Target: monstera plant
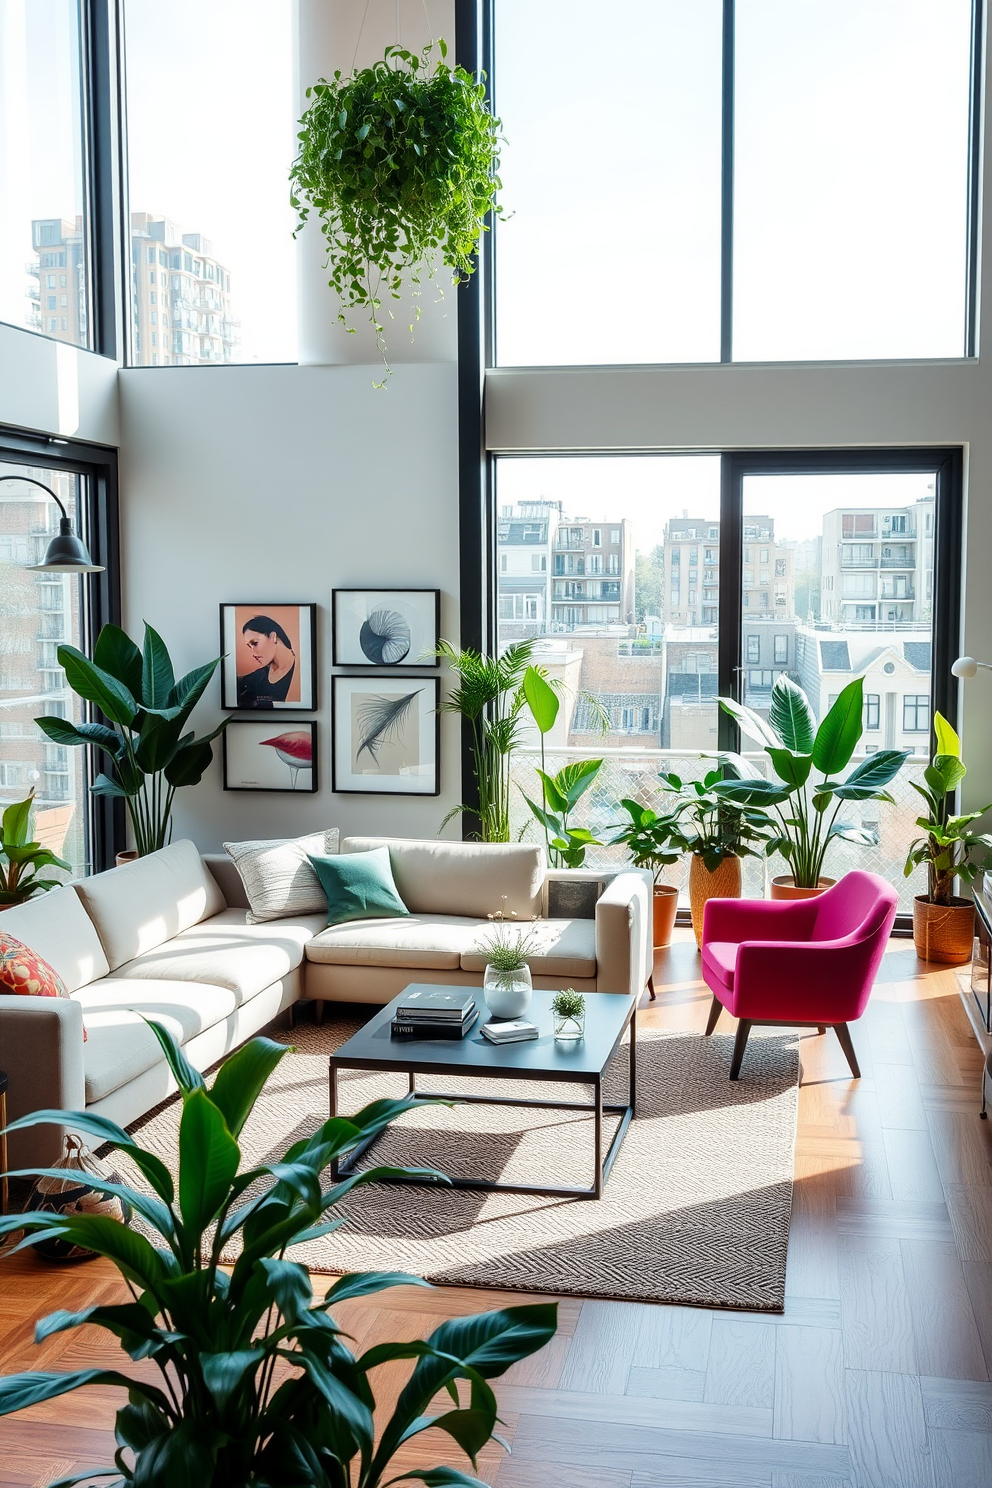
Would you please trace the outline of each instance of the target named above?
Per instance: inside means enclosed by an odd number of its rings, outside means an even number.
[[[124,1303],[100,1302],[80,1312],[57,1311],[37,1324],[36,1341],[86,1325],[114,1334],[129,1359],[147,1363],[136,1376],[108,1367],[0,1376],[0,1417],[90,1385],[124,1386],[129,1398],[117,1413],[115,1465],[66,1478],[51,1488],[108,1481],[113,1488],[381,1488],[410,1479],[433,1488],[486,1488],[478,1479],[450,1466],[411,1466],[411,1456],[425,1457],[424,1431],[445,1432],[472,1462],[497,1429],[497,1406],[489,1381],[546,1344],[556,1331],[556,1304],[535,1304],[445,1321],[425,1340],[377,1343],[355,1356],[330,1309],[399,1284],[428,1285],[413,1275],[374,1272],[340,1275],[317,1301],[305,1266],[284,1256],[287,1249],[326,1234],[346,1222],[330,1212],[358,1186],[408,1174],[406,1169],[375,1167],[324,1188],[322,1178],[331,1162],[371,1138],[416,1104],[415,1098],[376,1101],[351,1117],[333,1117],[276,1159],[243,1171],[238,1139],[267,1080],[288,1047],[257,1037],[225,1061],[209,1089],[166,1030],[151,1023],[181,1092],[176,1180],[169,1166],[106,1117],[89,1112],[39,1111],[12,1123],[11,1130],[53,1121],[114,1147],[142,1173],[142,1187],[91,1178],[93,1186],[130,1204],[147,1234],[102,1214],[41,1211],[0,1217],[0,1238],[24,1230],[23,1246],[43,1237],[69,1241],[113,1262],[132,1296]],[[392,1410],[377,1413],[373,1382],[380,1366],[407,1361],[414,1367]],[[432,1413],[434,1398],[447,1391],[455,1408]],[[234,1245],[239,1253],[232,1267],[221,1266],[221,1256]],[[393,1460],[410,1443],[406,1466]],[[459,1401],[458,1380],[467,1383],[466,1401]]]
[[[500,123],[487,108],[484,84],[460,67],[446,65],[447,45],[437,42],[440,58],[432,64],[430,44],[418,55],[395,45],[387,48],[382,59],[345,77],[339,72],[306,90],[311,103],[300,120],[299,151],[291,170],[292,204],[299,212],[298,232],[312,211],[321,219],[330,285],[340,299],[339,319],[348,330],[351,313],[367,310],[385,363],[384,298],[398,299],[407,278],[418,294],[421,278],[432,280],[441,264],[451,269],[456,283],[473,273],[478,240],[500,184],[497,174]]]
[[[171,811],[176,790],[199,782],[212,759],[211,742],[225,729],[227,720],[199,739],[185,727],[221,659],[216,659],[176,680],[169,653],[161,637],[146,623],[142,650],[115,624],[102,627],[91,660],[71,644],[58,647],[57,657],[75,694],[98,708],[107,722],[90,721],[77,724],[55,717],[39,717],[35,721],[48,738],[59,745],[88,746],[105,754],[111,773],[98,772],[91,788],[95,794],[121,798],[126,804],[139,857],[163,848],[171,836]]]
[[[710,787],[720,797],[737,805],[770,809],[779,826],[766,843],[765,854],[782,853],[793,872],[772,883],[773,897],[791,897],[794,890],[813,892],[828,885],[822,874],[825,856],[835,838],[870,846],[874,840],[864,829],[837,819],[845,802],[893,801],[886,788],[896,776],[911,751],[886,749],[869,755],[843,778],[863,733],[863,678],[856,678],[844,688],[818,725],[803,690],[782,673],[773,686],[767,723],[760,715],[729,698],[719,698],[721,707],[735,719],[743,734],[763,747],[777,779],[766,779],[751,762],[733,753],[720,756],[733,765],[739,778],[721,781]]]

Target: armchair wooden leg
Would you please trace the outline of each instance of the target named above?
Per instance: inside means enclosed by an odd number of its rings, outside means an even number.
[[[827,1030],[827,1025],[818,1025],[817,1031],[818,1035],[822,1036],[826,1034]]]
[[[835,1025],[835,1033],[848,1062],[854,1078],[860,1078],[861,1074],[848,1025],[844,1023]]]
[[[732,1061],[729,1078],[734,1082],[738,1079],[753,1020],[741,1018],[738,1022]]]
[[[656,993],[654,983],[654,977],[653,970],[648,979],[647,984],[650,1000],[656,1000]]]
[[[321,1025],[324,1020],[325,1003],[324,999],[316,999],[314,1006],[314,1017],[316,1025]]]
[[[722,1005],[717,997],[714,994],[712,1001],[704,1036],[709,1037],[713,1032],[715,1028],[722,1010]]]

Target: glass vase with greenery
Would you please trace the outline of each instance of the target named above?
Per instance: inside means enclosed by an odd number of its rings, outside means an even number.
[[[116,625],[105,625],[99,633],[91,660],[71,644],[58,646],[57,658],[74,693],[100,710],[107,722],[72,723],[64,719],[47,716],[34,719],[46,736],[57,744],[92,748],[110,760],[110,774],[99,772],[90,786],[94,794],[124,799],[139,857],[163,848],[171,838],[171,812],[176,790],[199,782],[212,760],[211,742],[227,728],[227,718],[211,732],[198,738],[185,726],[219,664],[220,657],[176,679],[169,652],[160,636],[146,623],[142,650]]]
[[[554,1034],[555,1038],[566,1042],[584,1038],[586,1008],[586,999],[584,995],[576,993],[572,987],[555,993],[551,1005]]]
[[[795,888],[816,889],[820,884],[826,855],[834,839],[870,846],[874,840],[864,829],[837,819],[845,802],[894,800],[885,788],[895,778],[911,750],[884,749],[869,755],[844,778],[837,778],[849,765],[863,731],[863,678],[856,678],[844,688],[818,725],[805,693],[783,673],[773,685],[767,722],[758,714],[729,698],[719,698],[721,707],[736,720],[742,732],[764,749],[777,779],[767,779],[753,764],[735,753],[720,756],[733,764],[738,778],[717,782],[712,788],[727,804],[772,809],[778,828],[764,844],[767,856],[779,851],[788,862]]]
[[[525,697],[521,686],[534,649],[534,640],[515,641],[497,657],[487,657],[470,648],[459,649],[442,639],[435,653],[447,663],[457,678],[457,686],[440,702],[441,711],[455,712],[469,723],[474,773],[478,788],[479,806],[460,804],[447,814],[442,825],[460,813],[477,815],[479,822],[478,836],[481,841],[503,843],[511,841],[510,817],[511,765],[512,753],[520,740]]]
[[[34,794],[33,789],[26,799],[7,806],[0,817],[0,909],[23,903],[35,895],[60,886],[60,880],[38,876],[43,868],[57,868],[70,873],[72,866],[38,841],[31,840],[30,820]]]
[[[451,268],[455,284],[469,277],[475,269],[478,241],[500,185],[498,174],[500,123],[488,109],[484,83],[459,66],[446,65],[447,45],[438,41],[439,60],[432,62],[433,43],[417,55],[398,46],[388,46],[382,59],[345,77],[340,71],[306,89],[311,102],[300,121],[298,153],[291,170],[292,204],[299,212],[298,232],[312,211],[319,217],[325,240],[329,284],[340,298],[339,320],[348,330],[351,313],[367,310],[381,355],[386,363],[382,300],[398,298],[407,279],[418,295],[421,279],[432,280],[441,266]]]
[[[548,1343],[556,1328],[555,1304],[535,1304],[444,1321],[426,1340],[376,1343],[356,1355],[331,1314],[336,1305],[399,1285],[427,1286],[420,1278],[392,1271],[340,1275],[316,1301],[306,1266],[285,1257],[288,1249],[326,1235],[348,1221],[331,1213],[355,1188],[410,1171],[378,1166],[324,1187],[327,1166],[415,1106],[414,1099],[378,1100],[351,1117],[333,1117],[276,1159],[242,1171],[239,1137],[266,1082],[288,1048],[256,1037],[223,1063],[210,1089],[166,1030],[152,1025],[182,1095],[175,1177],[158,1155],[141,1147],[116,1123],[91,1111],[38,1111],[13,1123],[10,1131],[50,1121],[109,1144],[134,1164],[145,1181],[140,1189],[87,1176],[93,1187],[130,1205],[151,1238],[104,1215],[43,1211],[0,1217],[0,1237],[25,1231],[17,1250],[41,1237],[62,1239],[112,1261],[125,1280],[131,1299],[122,1303],[101,1300],[79,1312],[57,1311],[36,1324],[36,1342],[82,1326],[107,1330],[142,1368],[136,1375],[103,1365],[64,1372],[43,1371],[0,1377],[0,1416],[94,1385],[124,1387],[128,1401],[117,1411],[115,1465],[66,1478],[54,1488],[109,1479],[110,1488],[180,1488],[374,1488],[411,1479],[434,1488],[484,1488],[479,1479],[450,1466],[397,1467],[396,1454],[429,1429],[446,1432],[475,1467],[480,1450],[497,1432],[497,1403],[489,1381]],[[415,1365],[392,1411],[375,1409],[374,1374],[381,1366],[410,1361]],[[447,1391],[455,1408],[432,1412],[432,1401]],[[222,1265],[222,1257],[234,1244],[240,1248],[233,1265]],[[468,1400],[459,1401],[458,1381],[468,1385]],[[414,1448],[429,1463],[425,1443]]]

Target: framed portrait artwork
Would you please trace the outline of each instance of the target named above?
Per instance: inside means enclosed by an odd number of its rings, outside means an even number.
[[[401,678],[374,675],[334,676],[332,700],[332,790],[339,792],[437,796],[439,792],[439,714],[440,682],[438,678]]]
[[[434,654],[438,644],[440,628],[440,590],[430,589],[334,589],[332,594],[333,642],[333,665],[341,666],[381,667],[385,669],[403,667],[439,667],[440,661]]]
[[[220,622],[222,661],[222,708],[235,711],[290,709],[305,711],[317,708],[316,653],[316,604],[234,604],[220,605]]]
[[[318,790],[317,753],[317,723],[311,720],[297,721],[288,719],[281,721],[231,720],[223,733],[223,785],[226,790],[314,793]]]

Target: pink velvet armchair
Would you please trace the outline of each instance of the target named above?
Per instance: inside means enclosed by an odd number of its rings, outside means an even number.
[[[793,901],[714,899],[706,903],[702,939],[702,970],[713,999],[705,1034],[711,1036],[723,1007],[739,1020],[729,1079],[737,1080],[750,1032],[754,1024],[834,1028],[855,1078],[861,1077],[848,1025],[864,1013],[896,913],[897,894],[890,884],[876,875],[854,870],[819,897]]]

